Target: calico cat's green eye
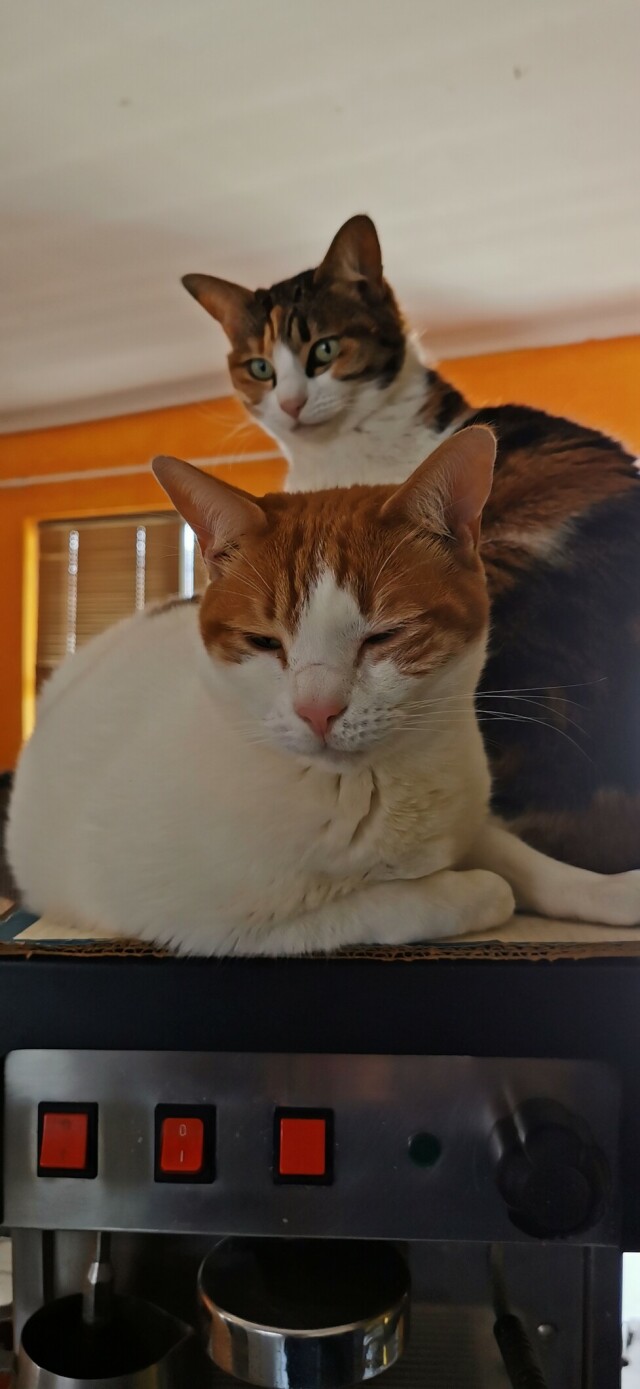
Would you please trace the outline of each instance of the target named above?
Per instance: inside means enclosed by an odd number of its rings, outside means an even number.
[[[275,373],[273,365],[266,358],[253,358],[246,364],[251,375],[257,380],[261,382],[266,382],[274,379]]]
[[[249,645],[251,645],[254,649],[264,651],[278,651],[282,649],[282,643],[277,639],[272,637],[255,634],[246,633],[245,638]]]
[[[326,366],[336,359],[339,354],[340,348],[339,338],[334,337],[319,340],[314,346],[311,353],[312,365],[316,367]]]

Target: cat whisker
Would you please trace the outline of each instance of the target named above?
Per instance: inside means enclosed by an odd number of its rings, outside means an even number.
[[[500,697],[509,700],[516,701],[532,708],[539,708],[548,713],[551,712],[548,704],[543,701],[533,699],[529,697],[517,695],[505,695]],[[575,728],[584,735],[585,730],[578,720],[569,716],[569,715],[563,712],[562,717],[565,722]],[[478,703],[477,706],[480,712],[485,707],[482,703]],[[578,705],[577,708],[583,707]]]
[[[494,699],[517,700],[523,704],[529,704],[535,708],[541,708],[548,711],[548,704],[555,704],[554,696],[547,696],[546,699],[534,700],[524,694],[501,694],[493,690],[493,692],[481,692],[475,696],[457,696],[457,694],[444,694],[437,699],[429,700],[413,700],[404,708],[426,708],[442,704],[451,707],[451,703],[464,703],[466,707],[482,708],[482,699]],[[577,708],[584,708],[583,704],[579,704],[577,700],[561,700],[565,704],[571,704]],[[567,716],[566,721],[573,722]]]
[[[379,568],[373,583],[373,587],[377,588],[380,578],[386,567],[403,544],[405,543],[407,536],[403,535],[391,551],[386,557]]]
[[[491,697],[526,694],[538,694],[543,697],[553,698],[556,692],[560,693],[565,689],[578,688],[578,686],[554,686],[515,687],[502,689],[492,689],[480,690],[476,692],[475,698]],[[430,702],[461,698],[464,696],[452,695],[433,696]],[[554,695],[546,695],[546,691],[553,687]],[[591,684],[601,683],[601,681],[590,682]]]
[[[272,591],[265,581],[264,577],[248,557],[245,552],[243,555],[243,559],[255,573],[266,596],[270,598],[272,597]]]
[[[477,691],[475,696],[467,698],[473,698],[477,701],[489,698],[505,697],[532,694],[538,694],[542,699],[552,700],[561,695],[565,703],[573,703],[579,708],[585,707],[577,701],[572,700],[563,695],[563,690],[586,688],[605,682],[608,677],[601,677],[594,681],[588,682],[577,682],[573,684],[565,685],[518,687],[497,688]],[[457,695],[434,696],[428,700],[413,701],[414,705],[424,706],[458,700],[465,697]],[[552,687],[553,694],[546,693]]]
[[[227,588],[225,588],[225,593],[234,596],[246,599],[247,593],[255,593],[258,597],[262,598],[264,592],[249,576],[238,573],[234,573],[234,580],[242,584],[246,591],[241,593]]]
[[[547,703],[526,696],[506,694],[502,696],[490,696],[494,698],[501,698],[522,703],[533,708],[539,708],[546,712],[550,711]],[[458,706],[469,709],[476,707],[481,713],[485,707],[480,701],[489,697],[480,695],[474,700],[470,697],[466,702],[462,701]],[[582,733],[586,732],[577,720],[564,715],[565,721]],[[426,708],[430,701],[425,701],[421,706],[419,702],[405,706],[409,708]],[[447,704],[447,709],[451,709],[453,704]],[[454,701],[456,697],[445,697]]]
[[[403,579],[411,572],[409,565],[401,570],[392,578],[387,579],[381,586],[379,592],[377,590],[377,580],[376,583],[376,597],[378,601],[386,595],[389,591],[399,580]]]
[[[223,423],[227,420],[233,421],[232,425],[225,434],[217,437],[217,452],[224,452],[229,443],[241,434],[245,433],[253,427],[251,421],[244,419],[237,420],[235,411],[228,411],[226,414],[214,409],[212,405],[200,405],[199,413],[209,416],[215,413],[216,423]],[[215,457],[215,453],[210,456]]]
[[[247,592],[242,592],[235,590],[225,589],[225,596],[235,597],[241,600],[246,600],[247,596]],[[253,592],[260,598],[262,598],[261,592],[257,588],[248,591]]]
[[[506,713],[502,711],[485,709],[475,718],[478,724],[488,722],[498,722],[531,723],[547,728],[563,737],[572,744],[581,755],[591,762],[592,760],[585,751],[572,736],[556,725],[535,717],[522,714]],[[436,726],[435,722],[427,717],[422,724],[419,720],[419,715],[414,719],[406,720],[406,726],[416,730],[421,727],[427,730]],[[452,719],[466,717],[459,711],[452,711]],[[439,724],[440,729],[446,726],[446,722]]]
[[[602,676],[592,681],[582,682],[576,682],[569,684],[561,685],[551,682],[547,685],[526,687],[510,687],[502,689],[489,689],[481,692],[488,695],[500,694],[537,693],[544,694],[545,690],[552,688],[554,691],[561,692],[567,689],[576,689],[589,688],[593,686],[607,682],[608,676]]]

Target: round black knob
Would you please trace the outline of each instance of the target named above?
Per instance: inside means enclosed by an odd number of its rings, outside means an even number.
[[[525,1233],[544,1239],[565,1237],[589,1229],[602,1218],[610,1188],[610,1176],[606,1159],[596,1144],[586,1123],[553,1100],[531,1100],[524,1103],[506,1119],[497,1124],[492,1133],[492,1145],[496,1160],[496,1177],[499,1190],[506,1203],[512,1223]]]

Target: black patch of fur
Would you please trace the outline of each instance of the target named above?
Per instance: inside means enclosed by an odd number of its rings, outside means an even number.
[[[581,813],[604,789],[640,796],[640,479],[629,451],[600,431],[524,406],[498,406],[481,409],[461,420],[461,426],[490,425],[498,439],[496,477],[507,481],[514,455],[524,456],[542,504],[553,482],[546,474],[546,458],[563,458],[566,469],[586,467],[577,514],[573,514],[560,563],[536,557],[523,567],[519,550],[491,545],[491,563],[503,582],[492,585],[490,648],[478,695],[480,723],[493,777],[493,809],[508,820],[530,813]],[[625,489],[603,500],[589,501],[589,473],[603,467],[629,482]],[[491,525],[510,520],[499,485],[486,506],[484,534],[491,544]],[[445,392],[436,427],[445,430],[459,404]],[[444,386],[436,372],[429,372],[429,387],[440,393]],[[514,501],[514,524],[526,526],[526,507],[520,521]]]
[[[591,506],[573,524],[566,567],[535,559],[513,588],[494,598],[489,656],[480,685],[479,710],[498,710],[501,719],[481,724],[488,755],[498,774],[494,782],[494,809],[509,818],[528,811],[582,810],[598,790],[611,788],[640,794],[640,483],[638,487]],[[517,690],[522,689],[523,700],[490,696],[492,691]],[[558,701],[565,697],[564,717],[557,718]],[[502,778],[498,772],[505,757],[509,773]],[[501,721],[511,713],[524,722]]]
[[[381,390],[391,385],[401,370],[405,356],[405,343],[403,341],[401,346],[391,350],[385,364],[378,373],[378,383]]]
[[[559,563],[530,555],[524,568],[516,549],[491,547],[491,559],[505,583],[493,586],[489,656],[480,682],[477,706],[484,719],[481,728],[493,776],[493,809],[508,820],[532,812],[584,812],[598,792],[612,790],[640,796],[640,481],[633,456],[611,437],[567,419],[519,405],[482,408],[464,419],[460,427],[476,424],[492,427],[498,439],[496,478],[508,478],[513,454],[523,454],[543,497],[553,483],[545,474],[545,460],[562,458],[565,469],[586,466],[578,514],[571,515],[565,553]],[[593,502],[589,501],[589,475],[601,456],[621,482],[621,492]],[[486,507],[484,533],[490,543],[492,523],[508,519],[498,486]],[[429,384],[438,389],[441,380],[433,373]],[[516,502],[513,523],[519,525]]]
[[[271,308],[275,304],[286,306],[300,305],[303,301],[307,301],[313,296],[314,284],[314,270],[307,270],[296,275],[287,280],[275,283],[269,290],[260,290],[255,292],[259,295],[268,295],[271,301]]]
[[[297,309],[293,309],[291,316],[290,325],[288,332],[291,337],[294,322],[301,339],[303,343],[309,343],[311,338],[311,332],[305,316]]]
[[[444,393],[439,406],[435,422],[438,432],[446,432],[465,408],[464,397],[453,387],[449,387]]]
[[[464,427],[479,424],[492,428],[497,435],[499,447],[496,468],[501,467],[508,458],[509,451],[526,450],[531,452],[533,461],[536,448],[542,446],[548,448],[552,444],[555,452],[566,450],[569,454],[579,445],[595,447],[602,451],[620,454],[625,460],[632,462],[632,457],[616,440],[597,431],[560,416],[553,416],[543,411],[517,405],[508,405],[480,409],[464,420]]]

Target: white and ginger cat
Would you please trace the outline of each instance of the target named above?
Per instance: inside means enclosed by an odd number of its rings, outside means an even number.
[[[481,512],[491,487],[496,442],[489,430],[476,426],[446,441],[404,484],[254,498],[176,459],[156,459],[155,474],[197,536],[212,580],[199,603],[177,602],[125,620],[89,643],[63,665],[44,690],[36,730],[19,761],[9,818],[7,851],[28,907],[50,918],[206,954],[291,954],[329,950],[355,943],[402,943],[499,927],[517,905],[547,914],[620,925],[640,924],[640,873],[605,878],[546,859],[488,820],[489,773],[474,709],[474,693],[485,655],[489,603],[478,545]]]

